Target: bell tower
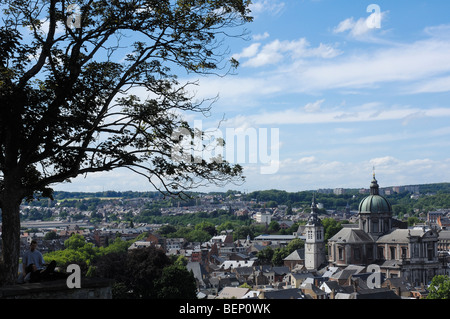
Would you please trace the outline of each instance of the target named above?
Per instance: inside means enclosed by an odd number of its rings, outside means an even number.
[[[323,225],[321,221],[317,215],[317,206],[315,201],[315,197],[314,195],[311,207],[311,214],[305,227],[306,231],[305,252],[305,265],[306,269],[311,270],[315,270],[319,269],[322,264],[326,261],[325,254],[324,233],[324,229]]]

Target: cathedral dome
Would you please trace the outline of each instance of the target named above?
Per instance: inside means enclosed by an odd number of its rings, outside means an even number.
[[[360,202],[359,209],[360,213],[392,213],[392,208],[389,202],[383,196],[379,195],[379,187],[374,174],[370,187],[370,195],[366,197]]]
[[[359,208],[359,212],[362,213],[366,212],[367,213],[391,213],[392,209],[390,204],[383,196],[377,195],[369,195],[360,202]]]

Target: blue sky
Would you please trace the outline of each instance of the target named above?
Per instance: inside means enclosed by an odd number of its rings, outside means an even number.
[[[208,98],[219,94],[219,99],[213,106],[210,117],[203,118],[198,115],[186,115],[188,122],[201,121],[203,129],[217,126],[220,120],[222,132],[228,129],[258,132],[258,141],[262,138],[260,129],[279,132],[278,143],[268,145],[277,156],[271,158],[278,169],[272,174],[261,174],[261,167],[268,164],[261,159],[256,163],[242,162],[247,182],[241,186],[229,185],[229,189],[248,191],[267,189],[283,189],[289,191],[342,187],[356,188],[369,186],[374,165],[380,187],[450,181],[450,33],[450,2],[443,0],[378,1],[334,0],[255,0],[252,6],[254,22],[246,26],[249,32],[248,40],[234,39],[226,41],[231,55],[241,62],[236,74],[223,77],[213,76],[201,77],[195,90],[198,98]],[[154,190],[144,181],[124,169],[75,179],[71,184],[57,185],[55,189],[72,191],[132,190],[141,191]],[[371,3],[380,7],[380,29],[369,19],[378,18],[366,10]],[[207,191],[218,190],[212,187],[200,190]],[[184,80],[197,80],[186,75]],[[246,151],[254,149],[250,144]]]

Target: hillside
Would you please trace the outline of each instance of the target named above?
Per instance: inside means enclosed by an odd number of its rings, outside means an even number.
[[[192,192],[184,199],[165,197],[159,192],[138,192],[130,191],[124,192],[110,191],[90,193],[74,192],[55,192],[53,201],[47,200],[35,201],[27,205],[46,207],[54,206],[77,207],[94,210],[97,205],[106,201],[119,206],[124,202],[143,200],[148,209],[158,209],[164,207],[176,207],[180,205],[184,207],[195,206],[200,209],[202,205],[217,204],[240,201],[254,208],[274,208],[280,205],[284,205],[291,208],[309,208],[313,196],[328,210],[343,210],[348,204],[351,210],[357,210],[360,202],[367,195],[367,191],[361,194],[360,189],[344,189],[340,195],[333,194],[331,190],[316,190],[293,192],[273,189],[256,191],[244,194],[236,191],[206,193]],[[394,214],[415,214],[432,210],[450,208],[450,183],[436,183],[432,184],[397,186],[402,191],[398,193],[392,191],[392,187],[383,188],[382,191],[390,190],[384,195],[393,206]],[[409,189],[419,190],[414,195]]]

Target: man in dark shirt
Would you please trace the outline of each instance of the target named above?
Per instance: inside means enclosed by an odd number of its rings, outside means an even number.
[[[37,244],[36,240],[32,240],[30,246],[30,250],[26,252],[22,259],[23,274],[25,281],[36,282],[40,281],[47,278],[49,274],[53,272],[57,263],[53,260],[44,270],[45,263],[44,259],[41,253],[37,249]],[[29,277],[26,276],[29,274]]]

